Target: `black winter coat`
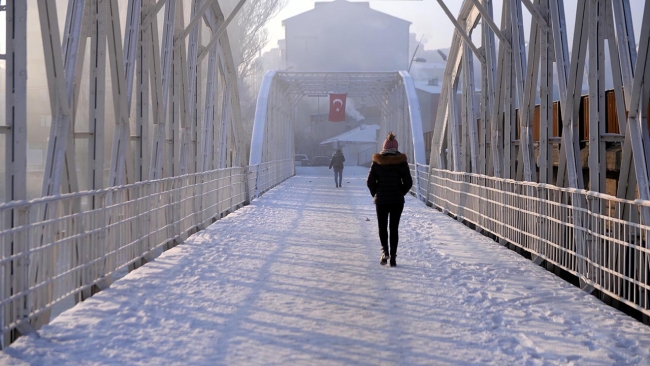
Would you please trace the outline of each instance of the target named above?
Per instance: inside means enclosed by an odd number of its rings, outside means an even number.
[[[333,166],[334,169],[339,170],[344,168],[345,156],[341,153],[334,153],[331,159],[329,166],[330,170]]]
[[[398,152],[397,154],[374,154],[367,180],[367,185],[374,200],[374,204],[385,204],[404,203],[404,197],[409,191],[413,184],[407,160],[407,156]]]

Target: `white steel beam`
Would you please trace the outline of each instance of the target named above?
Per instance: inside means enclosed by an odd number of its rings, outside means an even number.
[[[62,182],[66,183],[65,191],[78,190],[76,176],[76,169],[74,161],[74,145],[73,106],[77,60],[82,29],[82,24],[84,12],[84,4],[82,0],[69,3],[65,29],[63,47],[60,40],[58,22],[55,3],[39,0],[38,5],[43,41],[48,82],[50,93],[57,91],[58,95],[50,95],[52,112],[52,123],[42,192],[43,196],[60,195],[62,190],[61,186]],[[53,262],[44,255],[36,256],[34,265],[32,270],[35,275],[32,279],[37,283],[48,276],[55,270]],[[32,321],[32,325],[36,328],[48,323],[51,310],[46,310]],[[55,216],[59,212],[51,205],[43,210],[42,219],[47,220]],[[49,242],[56,233],[47,230],[40,235],[40,245]],[[52,300],[53,292],[40,289],[34,296],[41,297],[47,302]],[[79,225],[75,222],[71,228],[72,232],[79,230]],[[79,211],[79,202],[75,199],[74,210]]]
[[[73,80],[80,32],[84,6],[82,1],[73,9],[77,11],[71,18],[70,28],[77,27],[72,31],[73,36],[69,37],[64,50],[61,45],[56,8],[56,4],[42,0],[38,2],[45,56],[45,60],[53,119],[50,136],[42,193],[44,197],[61,193],[61,176],[64,168],[68,139],[71,135],[72,127],[72,115],[70,103],[72,96]],[[73,75],[67,76],[68,72]]]
[[[443,0],[437,0],[440,5],[455,27],[457,32],[461,36],[477,57],[482,63],[486,63],[483,53],[479,51],[473,43],[466,30],[466,28],[462,27],[458,21],[449,10]]]
[[[129,112],[128,108],[125,66],[125,58],[123,53],[121,31],[118,4],[117,0],[109,0],[107,5],[108,27],[107,37],[109,53],[109,62],[111,73],[111,77],[113,96],[113,103],[115,118],[115,126],[111,157],[111,165],[109,175],[109,186],[115,186],[127,183],[130,151],[130,139]],[[133,27],[129,27],[130,31],[133,31]]]
[[[229,145],[228,136],[230,131],[229,120],[230,111],[229,104],[229,89],[228,84],[225,84],[224,94],[222,92],[221,108],[222,114],[219,123],[219,135],[217,149],[218,155],[217,168],[226,168],[228,165],[228,157]]]
[[[637,186],[639,197],[644,200],[650,199],[650,178],[648,175],[648,153],[650,143],[647,130],[646,119],[642,118],[644,114],[638,111],[647,109],[648,96],[647,92],[644,92],[644,86],[650,85],[650,67],[648,59],[650,44],[650,7],[645,5],[636,64],[634,70],[634,80],[631,95],[631,101],[627,124],[627,133],[626,138],[630,140],[633,156],[634,168],[636,175]],[[644,222],[650,222],[650,210],[644,209],[642,212]]]
[[[589,5],[589,72],[588,76],[589,86],[589,162],[589,190],[605,193],[606,162],[605,143],[601,138],[605,131],[605,63],[604,31],[606,24],[605,0],[590,0]]]
[[[529,11],[536,22],[538,27],[540,27],[542,31],[548,31],[549,27],[547,22],[543,15],[540,13],[539,9],[540,5],[538,1],[534,4],[529,0],[521,0],[526,7]]]
[[[510,48],[510,41],[501,31],[494,21],[491,8],[489,11],[486,7],[481,4],[480,0],[472,0],[472,1],[481,14],[482,18],[486,23],[486,25],[499,39],[506,47]],[[491,1],[489,6],[491,7]]]
[[[143,6],[142,14],[143,18],[142,23],[141,21],[141,26],[147,26],[148,24],[156,19],[158,13],[162,8],[165,4],[170,5],[168,0],[159,0],[155,3],[147,6]]]
[[[25,1],[9,1],[6,6],[6,32],[5,117],[7,131],[5,137],[5,198],[6,202],[27,200],[27,104],[27,6]],[[28,238],[24,235],[16,234],[5,242],[4,248],[0,249],[4,258],[12,257],[16,258],[12,263],[1,268],[0,277],[4,284],[10,284],[0,288],[0,298],[7,299],[18,293],[27,293],[29,274],[29,259],[20,255],[28,250]],[[30,311],[28,299],[26,295],[18,306],[4,305],[0,307],[0,328],[4,329],[5,324],[10,324],[16,319],[25,319]],[[6,221],[0,223],[3,230],[21,227],[28,223],[28,213],[24,210],[16,209],[4,217]],[[17,334],[0,334],[0,351],[15,339]],[[22,324],[20,331],[25,334],[33,333],[34,329],[28,324]]]
[[[474,66],[472,54],[469,51],[468,45],[465,45],[465,54],[463,58],[463,73],[464,77],[463,84],[463,96],[466,108],[464,126],[463,125],[464,133],[468,137],[470,161],[471,166],[465,171],[477,173],[480,171],[479,166],[479,142],[477,121],[476,114],[475,96],[476,90],[474,82]]]
[[[623,78],[621,70],[621,63],[619,55],[619,51],[617,45],[618,42],[616,37],[612,5],[612,0],[606,0],[605,29],[605,37],[608,41],[609,49],[609,53],[611,61],[611,66],[616,104],[616,113],[619,125],[619,134],[624,135],[626,119],[626,113]]]
[[[579,135],[579,107],[582,89],[583,76],[586,54],[589,22],[586,2],[579,2],[577,10],[569,76],[567,86],[567,93],[562,115],[563,119],[562,143],[561,147],[558,174],[557,185],[561,187],[565,185],[565,172],[568,179],[568,186],[571,188],[584,188],[581,163],[580,158]]]
[[[452,165],[454,171],[461,171],[461,158],[460,154],[461,150],[458,126],[458,122],[456,114],[456,102],[455,100],[457,92],[458,82],[456,81],[448,90],[448,106],[447,104],[449,118],[448,123],[451,135],[451,157],[453,161]]]
[[[617,42],[621,64],[621,71],[625,90],[632,90],[634,79],[634,67],[637,61],[637,51],[633,27],[629,0],[612,0],[616,29]],[[628,91],[625,95],[626,106],[631,106],[631,99],[632,93]]]
[[[197,10],[195,6],[198,6],[198,1],[195,0],[192,13],[192,17],[188,25],[174,36],[174,42],[176,46],[180,45],[180,40],[184,39],[189,33],[198,29],[197,25],[208,9],[216,0],[204,0],[201,6]]]
[[[200,171],[206,171],[211,170],[211,166],[213,157],[211,153],[214,144],[213,137],[215,114],[215,109],[214,104],[217,85],[217,52],[216,48],[211,51],[208,61],[208,68],[206,90],[203,119],[203,132],[201,145],[200,166]]]
[[[104,158],[105,108],[106,74],[106,39],[107,35],[106,22],[106,1],[100,0],[94,0],[89,3],[91,23],[90,30],[91,46],[90,51],[89,74],[90,91],[89,104],[89,131],[92,137],[88,139],[88,187],[92,190],[104,188],[104,175],[103,170]],[[91,208],[96,208],[99,203],[92,199]]]
[[[160,51],[160,63],[157,62],[157,51],[158,41],[157,37],[152,44],[154,47],[154,75],[156,85],[160,85],[160,88],[156,87],[154,93],[157,118],[154,118],[154,134],[152,143],[151,166],[149,179],[159,179],[164,176],[163,167],[169,162],[165,158],[169,153],[167,146],[167,124],[169,119],[168,115],[170,98],[169,93],[172,76],[173,46],[173,39],[176,15],[176,1],[168,1],[165,10],[163,33],[162,48]],[[158,70],[157,64],[160,64],[160,75],[155,71]],[[156,25],[153,29],[157,29]]]
[[[183,139],[181,155],[181,175],[195,172],[195,164],[193,151],[195,151],[194,147],[196,142],[195,137],[197,112],[196,114],[197,98],[198,65],[197,61],[200,32],[200,27],[196,25],[191,29],[186,61],[187,95],[185,104],[186,108],[186,113],[183,119],[186,123],[183,127]],[[191,13],[193,17],[198,16],[197,11],[201,11],[198,7],[198,0],[194,0]]]
[[[634,65],[636,64],[637,56],[636,43],[632,26],[630,6],[628,0],[614,0],[612,3],[616,27],[616,32],[618,51],[620,58],[620,65],[621,75],[623,82],[623,90],[632,90],[634,77]],[[636,176],[632,159],[632,144],[627,125],[627,116],[623,119],[619,120],[619,131],[626,136],[622,148],[622,154],[617,192],[617,196],[623,198],[632,199],[636,199]],[[628,112],[631,105],[631,92],[624,93],[625,111]]]
[[[150,166],[151,165],[150,158],[151,151],[149,149],[150,144],[149,123],[151,117],[149,112],[151,105],[152,91],[150,87],[150,80],[155,78],[150,77],[151,67],[155,64],[153,59],[159,56],[152,52],[155,46],[151,44],[158,39],[153,34],[157,29],[152,28],[152,24],[142,24],[140,28],[140,45],[138,49],[136,61],[137,65],[136,80],[136,97],[135,134],[131,137],[134,142],[134,177],[135,181],[143,181],[148,179]],[[151,0],[143,0],[143,6],[151,6]],[[154,114],[156,106],[154,105]]]
[[[494,67],[496,67],[496,81],[494,85],[494,102],[492,110],[491,125],[491,140],[493,160],[493,171],[494,176],[503,178],[507,176],[505,171],[510,168],[506,164],[506,155],[509,155],[509,134],[506,133],[505,127],[507,120],[504,115],[505,111],[504,102],[508,89],[506,85],[506,72],[510,72],[509,68],[506,64],[510,58],[510,53],[505,45],[499,45],[499,53],[498,57],[499,63],[493,62]],[[508,29],[509,23],[509,16],[502,16],[501,21],[501,29]],[[502,14],[507,14],[508,3],[506,0],[502,6]],[[508,135],[508,140],[505,139]],[[492,74],[495,75],[493,70]]]
[[[542,31],[540,35],[540,98],[540,137],[539,148],[540,150],[538,162],[540,172],[539,181],[541,183],[554,184],[553,167],[554,165],[550,138],[553,131],[553,64],[554,58],[553,43],[553,36],[552,29],[548,28],[546,31]],[[542,0],[541,3],[545,6],[549,5],[550,0]],[[550,13],[547,18],[550,20]]]
[[[482,33],[483,45],[486,55],[486,63],[484,69],[482,94],[483,96],[483,103],[482,107],[483,111],[482,117],[483,121],[483,139],[486,146],[489,142],[490,149],[481,150],[490,153],[491,160],[486,158],[484,174],[494,174],[495,166],[500,165],[496,162],[501,161],[502,152],[497,151],[498,145],[493,143],[495,140],[492,134],[495,130],[494,126],[497,122],[493,119],[495,107],[495,101],[496,75],[497,67],[496,50],[494,32],[484,24]],[[483,0],[488,17],[493,17],[493,7],[492,0]]]
[[[536,22],[532,22],[532,28],[530,34],[530,40],[529,47],[532,57],[531,64],[527,67],[521,3],[517,0],[511,0],[510,9],[512,33],[513,35],[513,55],[512,59],[515,65],[517,102],[519,113],[520,123],[519,136],[515,136],[519,141],[519,152],[523,159],[523,176],[526,181],[536,181],[536,175],[535,158],[532,136],[532,130],[530,125],[535,99],[535,89],[537,82],[537,70],[538,62],[536,53],[537,49],[538,28]]]
[[[136,58],[138,46],[139,46],[141,13],[142,9],[141,0],[129,0],[127,12],[126,25],[124,37],[124,52],[123,56],[124,60],[124,65],[126,80],[127,116],[130,116],[133,90]]]
[[[562,116],[566,116],[567,100],[568,91],[569,65],[570,63],[567,36],[567,29],[565,17],[565,10],[563,0],[550,0],[549,5],[551,16],[554,46],[555,59],[557,70],[558,80],[559,98]]]
[[[226,29],[235,16],[239,11],[246,1],[247,0],[239,0],[239,1],[231,12],[225,20],[219,27],[220,28],[216,31],[207,44],[198,55],[198,62],[202,61],[209,51],[221,37],[226,31]]]
[[[27,91],[27,30],[26,26],[27,8],[26,3],[10,1],[7,5],[6,14],[6,45],[5,120],[7,124],[7,133],[5,139],[5,187],[6,191],[5,200],[8,202],[16,200],[27,200],[27,183],[26,175],[27,159]],[[10,222],[4,227],[9,228],[21,225],[19,218],[19,212],[14,212]]]
[[[234,163],[241,166],[247,162],[248,147],[243,143],[244,139],[244,132],[242,122],[237,74],[237,70],[233,60],[233,52],[231,48],[228,33],[224,33],[219,39],[219,46],[217,47],[219,58],[224,74],[224,82],[228,85],[229,97],[229,101],[228,105],[234,149]],[[226,24],[220,26],[220,29]]]
[[[440,96],[434,128],[430,161],[430,166],[440,168],[447,165],[443,161],[443,149],[444,141],[448,125],[447,126],[449,109],[447,105],[449,101],[449,89],[459,70],[462,55],[461,38],[460,34],[454,33],[451,47],[446,66],[442,89]]]
[[[532,127],[534,119],[535,103],[537,95],[537,91],[541,54],[543,51],[540,46],[541,40],[548,28],[541,28],[535,17],[531,23],[530,37],[528,45],[529,51],[525,73],[524,88],[522,92],[523,96],[523,104],[519,106],[520,116],[520,143],[524,166],[518,173],[518,177],[521,174],[525,180],[535,182],[537,181],[537,172]],[[536,0],[535,7],[540,5],[540,0]]]

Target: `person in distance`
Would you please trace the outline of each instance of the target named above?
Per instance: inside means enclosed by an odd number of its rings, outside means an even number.
[[[341,187],[342,181],[342,174],[344,166],[345,158],[341,150],[342,149],[337,149],[335,153],[334,153],[332,157],[329,165],[329,169],[334,169],[334,176],[336,187]]]

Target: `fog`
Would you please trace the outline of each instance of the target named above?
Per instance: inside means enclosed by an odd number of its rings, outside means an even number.
[[[28,138],[27,155],[27,199],[42,197],[43,179],[52,119],[52,115],[38,9],[37,0],[27,0],[27,134]],[[105,104],[104,109],[105,122],[103,138],[104,166],[103,186],[107,187],[114,132],[115,118],[111,74],[107,49],[106,58],[106,89],[103,96]],[[90,38],[86,38],[84,58],[77,62],[83,62],[74,126],[75,132],[89,132],[89,111],[92,100],[89,85],[89,70],[91,42]],[[77,137],[74,142],[75,146],[75,161],[79,186],[79,190],[87,190],[90,186],[88,182],[88,159],[89,137]],[[6,197],[5,187],[6,183],[5,176],[6,136],[0,133],[0,202],[5,202]],[[0,61],[0,125],[5,125],[5,76],[6,65],[4,59]],[[63,37],[68,5],[68,0],[56,0],[60,36]],[[122,38],[126,23],[128,0],[117,0]],[[184,0],[177,3],[177,10],[182,3],[185,24],[190,23],[192,0]],[[137,104],[137,94],[134,87],[133,99],[131,105],[131,135],[135,134],[135,119]],[[164,13],[164,8],[158,12],[159,48],[162,43],[162,32]],[[0,37],[4,38],[6,25],[4,10],[0,14]],[[207,74],[207,56],[202,65],[202,75]],[[151,136],[153,128],[150,117],[150,123],[145,127]],[[5,53],[5,42],[2,38],[0,49]],[[202,23],[202,33],[209,34],[206,26]],[[226,0],[228,7],[232,8],[231,0]],[[205,79],[200,87],[205,91]],[[207,43],[207,37],[202,37],[203,44]],[[6,0],[1,0],[0,4],[6,4]],[[148,116],[152,116],[151,105]],[[134,76],[134,84],[137,82]]]
[[[359,8],[376,10],[375,17],[362,16],[356,11],[340,12],[329,4],[318,5],[322,13],[313,14],[315,1],[289,0],[285,9],[270,20],[268,27],[269,41],[261,58],[263,66],[252,82],[258,86],[264,72],[272,69],[294,71],[391,71],[407,69],[420,39],[421,43],[415,56],[426,59],[426,63],[412,63],[411,73],[417,81],[425,83],[430,79],[437,78],[441,84],[445,62],[436,50],[448,53],[453,27],[436,1],[371,1],[369,5],[355,4]],[[28,57],[27,114],[28,133],[27,162],[28,177],[27,186],[28,198],[40,198],[52,118],[36,0],[27,0]],[[379,113],[372,100],[349,97],[346,108],[347,120],[342,123],[327,122],[328,97],[306,97],[300,102],[296,124],[296,152],[312,156],[330,154],[335,147],[320,147],[321,141],[359,126],[379,123]],[[75,125],[76,132],[88,131],[90,94],[88,83],[89,41],[87,41]],[[107,69],[105,99],[104,168],[109,169],[114,117],[110,73]],[[80,190],[88,189],[87,166],[88,144],[87,138],[76,138],[75,145]],[[5,160],[7,145],[5,134],[0,136],[0,203],[5,201]],[[644,0],[630,0],[635,34],[638,40],[644,6]],[[569,44],[571,48],[577,0],[565,0]],[[63,32],[68,0],[56,0],[58,8],[59,30]],[[5,94],[5,60],[0,62],[0,96]],[[0,125],[6,125],[5,97],[0,97]],[[119,0],[121,24],[124,29],[127,0]],[[524,29],[528,40],[530,20],[529,11],[524,8]],[[495,0],[495,22],[500,25],[501,1]],[[446,1],[451,11],[457,14],[461,1]],[[5,12],[0,12],[0,36],[4,38]],[[476,44],[480,45],[480,31],[476,30],[472,36]],[[190,14],[187,0],[184,15],[187,24]],[[5,43],[0,40],[0,52],[4,53]],[[611,88],[611,78],[608,74],[607,83]],[[282,51],[277,49],[278,43],[284,47]],[[480,75],[476,61],[476,75]]]
[[[380,71],[409,70],[417,83],[426,84],[432,80],[440,86],[444,75],[445,62],[440,53],[448,55],[454,28],[437,1],[360,1],[346,8],[340,3],[350,3],[342,0],[327,2],[289,0],[286,6],[268,25],[270,39],[263,57],[264,71],[274,69],[292,71]],[[319,103],[302,99],[296,124],[296,152],[309,155],[324,154],[318,142],[340,133],[341,126],[313,116],[321,116],[323,112],[323,100]],[[566,0],[564,4],[567,23],[569,51],[571,52],[578,1]],[[643,0],[631,0],[630,4],[636,39],[640,36],[641,18],[644,6]],[[528,47],[531,19],[530,11],[524,5],[522,9],[526,46]],[[605,48],[606,88],[613,88],[609,48]],[[347,109],[346,129],[351,129],[359,125],[356,113]],[[494,0],[495,23],[500,26],[503,2]],[[480,62],[475,58],[474,66],[475,84],[480,89]],[[445,1],[451,12],[457,14],[461,6],[462,1]],[[481,30],[478,26],[471,35],[475,45],[481,46]],[[350,98],[350,104],[364,104],[364,109],[376,108],[371,101],[361,101]],[[373,17],[356,8],[366,7],[376,11]],[[362,124],[379,124],[378,119],[365,118]],[[588,89],[586,73],[583,83],[583,91]],[[426,62],[408,62],[413,57]],[[406,23],[406,31],[402,26],[400,19]],[[585,74],[589,65],[587,60]]]
[[[376,1],[370,0],[370,6],[374,9],[411,22],[410,31],[418,35],[418,39],[424,34],[423,44],[425,49],[444,49],[450,46],[454,29],[453,25],[436,0],[388,0]],[[278,40],[285,39],[285,30],[282,24],[283,20],[314,8],[314,3],[322,0],[287,0],[287,4],[279,14],[269,21],[268,27],[270,38],[265,50],[269,50],[278,46]],[[644,0],[629,0],[632,17],[635,26],[634,30],[637,40],[639,36],[644,4]],[[577,4],[578,0],[564,0],[569,40],[573,37]],[[501,25],[502,0],[494,0],[493,3],[495,23]],[[453,14],[457,14],[462,4],[462,0],[445,0],[444,2]],[[531,18],[529,11],[524,7],[522,12],[524,19],[524,27],[527,40]]]

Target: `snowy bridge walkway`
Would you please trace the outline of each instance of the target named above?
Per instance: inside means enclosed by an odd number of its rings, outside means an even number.
[[[433,364],[578,364],[601,365],[648,364],[650,360],[650,329],[497,244],[414,199],[408,197],[402,224],[397,268],[380,267],[374,208],[365,185],[366,168],[346,168],[343,188],[336,188],[327,168],[302,168],[297,175],[242,209],[226,217],[150,263],[120,279],[109,288],[61,315],[40,330],[40,338],[24,336],[0,354],[0,364],[90,365],[95,364],[222,364],[235,365],[278,364],[326,365]]]

